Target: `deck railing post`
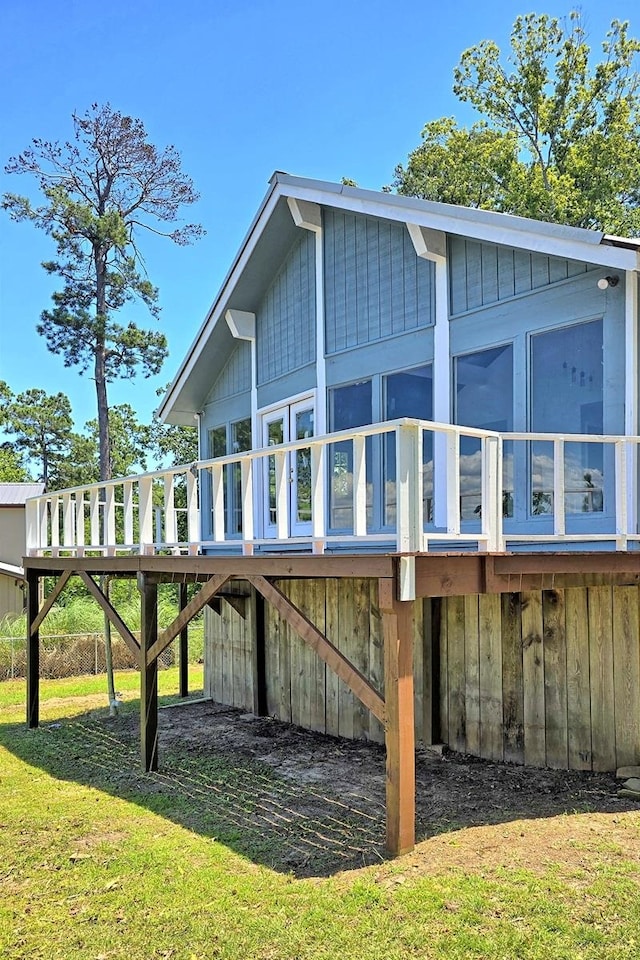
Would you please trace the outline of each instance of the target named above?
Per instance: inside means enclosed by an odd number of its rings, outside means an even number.
[[[290,479],[287,473],[288,455],[281,451],[272,455],[275,469],[275,498],[276,520],[276,537],[281,540],[286,540],[289,535],[289,493]],[[270,499],[271,491],[268,493]]]
[[[133,546],[134,536],[133,509],[133,483],[130,481],[124,481],[123,486],[124,538],[124,544],[129,547]]]
[[[564,536],[566,531],[565,510],[565,444],[564,439],[558,438],[553,441],[554,449],[554,482],[553,500],[554,536]]]
[[[105,551],[107,555],[111,556],[115,555],[116,549],[116,533],[115,510],[115,486],[111,483],[105,487],[104,524],[104,537]]]
[[[446,498],[446,522],[447,532],[457,536],[460,532],[460,515],[461,511],[460,500],[460,436],[457,431],[449,430],[446,435],[446,472],[447,486],[444,493]],[[441,496],[442,492],[436,491],[436,497]]]
[[[481,549],[490,552],[502,552],[503,548],[502,523],[502,453],[501,438],[494,436],[485,436],[482,440],[482,531],[486,539],[480,545]]]
[[[311,446],[311,467],[312,525],[313,553],[324,553],[326,533],[326,492],[327,488],[326,473],[326,465],[327,461],[325,444],[316,443]]]
[[[75,535],[78,557],[84,553],[85,537],[85,504],[84,491],[78,491],[75,496]]]
[[[51,540],[52,556],[59,556],[60,534],[60,498],[54,493],[51,498]]]
[[[353,501],[353,535],[361,537],[366,536],[367,530],[367,497],[366,474],[366,437],[357,435],[353,440],[353,487],[352,491]]]
[[[187,523],[188,541],[188,549],[190,554],[197,553],[202,535],[201,531],[201,527],[198,496],[198,472],[192,468],[186,474]]]
[[[93,487],[90,492],[90,536],[91,544],[94,548],[99,546],[101,541],[100,532],[100,509],[99,488]]]
[[[396,458],[397,550],[401,553],[411,553],[421,551],[423,542],[422,453],[422,431],[418,423],[400,424],[396,429]]]
[[[32,556],[37,554],[41,545],[41,536],[39,520],[40,517],[38,500],[27,500],[25,507],[26,540],[25,547],[27,556]]]
[[[63,542],[62,546],[67,549],[73,549],[75,545],[75,527],[72,498],[70,493],[66,493],[61,496],[62,505]]]
[[[175,507],[175,479],[174,474],[170,474],[164,476],[164,541],[166,545],[175,546],[178,540],[177,527],[177,519]]]
[[[213,538],[215,542],[220,543],[224,542],[226,537],[225,530],[224,485],[224,467],[219,464],[214,464],[211,468],[212,485],[211,483],[212,495],[213,521]]]
[[[243,554],[250,556],[253,552],[254,526],[253,460],[248,457],[242,459],[241,464],[241,485],[242,507],[242,522]]]
[[[618,440],[615,444],[615,505],[616,527],[616,550],[627,550],[629,527],[629,518],[628,509],[629,505],[628,492],[628,449],[626,440]]]
[[[139,481],[139,535],[140,541],[139,548],[141,554],[147,554],[153,552],[153,481],[151,477],[141,477]]]

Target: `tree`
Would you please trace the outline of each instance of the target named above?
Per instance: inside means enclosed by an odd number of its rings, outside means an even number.
[[[518,17],[513,25],[508,66],[503,65],[500,48],[487,39],[464,52],[454,73],[454,93],[477,110],[482,119],[468,128],[459,126],[451,116],[430,122],[423,128],[421,145],[409,155],[406,167],[397,166],[393,185],[399,193],[489,209],[628,235],[640,234],[640,76],[636,68],[640,42],[628,36],[628,23],[614,19],[602,45],[604,57],[592,68],[586,32],[579,12],[572,12],[567,22],[536,13]]]
[[[0,482],[5,483],[12,483],[27,482],[32,479],[29,474],[24,464],[23,459],[20,454],[11,443],[5,441],[0,444]]]
[[[157,464],[163,466],[172,466],[189,464],[198,459],[198,441],[197,430],[196,426],[173,425],[164,423],[155,417],[148,429],[148,441],[150,449]],[[156,393],[159,397],[165,393],[169,385],[165,388],[157,390]]]
[[[48,395],[44,390],[33,388],[19,394],[7,402],[5,409],[6,413],[5,432],[15,436],[14,446],[17,452],[24,452],[30,460],[38,463],[37,477],[48,487],[49,482],[61,463],[68,458],[70,450],[70,436],[73,424],[70,403],[66,395],[60,392],[54,395]]]
[[[167,352],[166,339],[160,332],[142,329],[133,322],[117,323],[115,317],[130,301],[141,300],[156,319],[158,315],[158,292],[148,279],[139,248],[139,236],[146,231],[167,237],[178,244],[186,244],[202,235],[202,228],[194,223],[175,228],[181,208],[199,199],[190,178],[182,172],[179,154],[172,145],[160,150],[149,142],[143,122],[96,103],[83,115],[73,114],[74,140],[63,144],[34,138],[30,148],[8,162],[6,172],[34,176],[45,203],[35,207],[27,197],[5,193],[2,204],[14,221],[28,220],[51,236],[55,244],[57,259],[42,264],[47,272],[62,279],[62,289],[53,294],[54,308],[44,311],[37,331],[45,337],[49,350],[62,356],[66,367],[77,366],[82,373],[90,369],[96,384],[100,480],[111,479],[109,428],[108,383],[117,378],[133,378],[139,368],[146,377],[158,373]]]

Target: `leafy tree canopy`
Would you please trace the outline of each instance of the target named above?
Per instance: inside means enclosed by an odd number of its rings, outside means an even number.
[[[574,11],[566,22],[536,13],[518,17],[513,25],[510,51],[505,59],[494,41],[485,40],[464,52],[454,72],[454,93],[477,110],[481,119],[469,127],[461,127],[449,116],[428,122],[422,132],[422,143],[410,154],[406,166],[397,166],[393,186],[401,194],[489,209],[632,236],[640,234],[640,76],[636,68],[640,42],[628,35],[628,23],[613,19],[602,45],[602,58],[593,65],[581,14]]]
[[[116,316],[132,300],[140,300],[158,317],[157,290],[148,279],[139,248],[140,236],[146,231],[169,238],[179,245],[188,243],[202,235],[202,228],[195,224],[179,225],[179,210],[199,199],[190,178],[182,172],[179,154],[172,145],[160,150],[149,142],[143,122],[113,110],[110,105],[93,105],[84,115],[73,114],[74,140],[64,143],[34,139],[30,147],[7,164],[7,172],[34,176],[44,202],[35,206],[28,197],[8,192],[1,203],[15,221],[30,221],[54,240],[57,258],[42,264],[47,272],[60,278],[62,288],[53,294],[53,308],[43,312],[38,330],[45,338],[50,351],[62,355],[65,365],[91,372],[96,384],[101,480],[111,477],[107,386],[114,378],[132,378],[139,369],[146,376],[158,373],[168,349],[162,332],[142,329],[133,322],[118,323]]]
[[[37,463],[37,477],[48,486],[52,477],[60,466],[68,458],[70,451],[70,437],[73,423],[70,403],[66,395],[60,392],[54,395],[47,395],[45,391],[37,388],[27,390],[8,400],[5,407],[6,417],[4,428],[6,433],[15,436],[14,447],[18,455],[24,453],[32,463]]]

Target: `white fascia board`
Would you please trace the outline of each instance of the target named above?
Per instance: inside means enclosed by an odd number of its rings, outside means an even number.
[[[156,415],[164,422],[173,404],[175,396],[193,371],[202,350],[212,331],[223,316],[225,305],[234,287],[246,266],[261,235],[282,193],[276,183],[270,190],[241,247],[226,278],[172,383],[156,411]]]
[[[452,205],[437,204],[438,210],[421,210],[414,206],[393,203],[385,200],[385,194],[364,196],[364,191],[354,191],[349,194],[296,184],[286,186],[284,192],[298,198],[373,217],[408,223],[442,232],[558,257],[627,270],[638,270],[640,264],[637,250],[602,243],[602,234],[570,228],[565,231],[544,228],[558,226],[542,224],[543,229],[535,230],[536,222],[492,212],[490,223],[483,210],[477,218],[473,216],[476,212],[464,208],[464,216],[456,215],[456,208]],[[576,234],[584,234],[584,239],[577,239]]]
[[[0,562],[0,573],[18,579],[25,579],[25,575],[23,567],[4,562]]]

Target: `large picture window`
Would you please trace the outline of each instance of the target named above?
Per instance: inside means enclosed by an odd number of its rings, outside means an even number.
[[[335,530],[350,530],[353,526],[353,446],[352,441],[347,440],[329,445],[330,479],[329,502],[331,528]],[[330,431],[334,432],[366,425],[372,423],[372,381],[368,379],[329,390],[329,411]],[[371,525],[373,503],[372,470],[372,449],[371,438],[367,438],[366,447],[367,493],[367,525]]]
[[[251,450],[251,418],[245,418],[238,421],[218,426],[208,431],[208,457],[213,458],[225,456],[231,453],[239,453]],[[223,491],[227,536],[237,536],[241,534],[242,528],[241,467],[239,463],[225,465],[223,469]],[[213,503],[212,505],[211,527],[213,530]]]
[[[537,334],[531,337],[531,431],[536,432],[577,433],[599,435],[604,432],[603,402],[603,321],[599,319]],[[595,442],[565,443],[565,510],[567,514],[603,512],[604,507],[603,444]],[[553,513],[553,444],[546,441],[531,442],[531,513],[535,515]]]
[[[454,365],[455,391],[455,422],[460,425],[501,432],[513,431],[513,348],[511,343],[500,346],[455,358]],[[460,498],[461,518],[465,520],[478,519],[482,514],[481,440],[470,437],[462,437],[460,441]],[[503,513],[506,518],[513,515],[513,453],[512,444],[506,442],[503,449]]]
[[[431,421],[433,408],[432,389],[432,368],[430,364],[409,370],[387,375],[384,379],[385,407],[385,419],[389,420],[407,417]],[[384,489],[384,523],[392,527],[396,522],[396,506],[397,502],[396,481],[396,449],[395,434],[387,434],[385,442]],[[425,433],[423,444],[423,515],[425,523],[432,520],[433,488],[433,445],[432,434]]]

